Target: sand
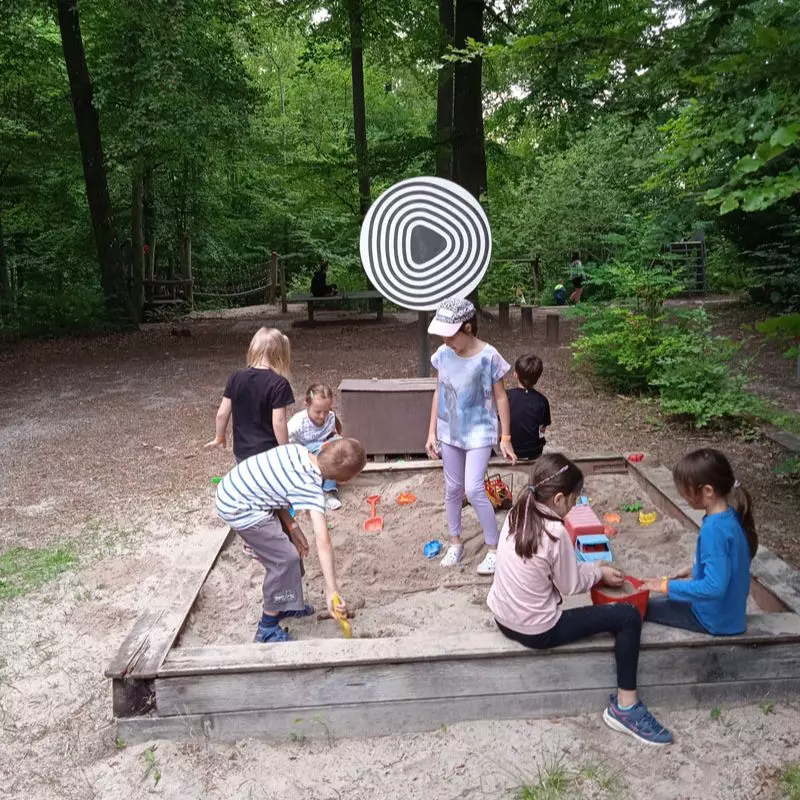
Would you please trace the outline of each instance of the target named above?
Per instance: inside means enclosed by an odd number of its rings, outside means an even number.
[[[494,630],[494,623],[485,602],[492,579],[478,576],[475,569],[484,555],[483,537],[474,511],[467,507],[463,513],[463,533],[467,554],[458,568],[442,569],[437,558],[430,561],[423,556],[424,543],[435,538],[445,544],[447,535],[441,471],[430,473],[363,475],[341,490],[342,510],[329,513],[343,597],[354,612],[353,635],[357,638],[412,636]],[[221,556],[203,588],[180,644],[186,646],[250,642],[261,613],[261,587],[263,568],[244,554],[241,541],[237,537]],[[660,514],[654,525],[640,526],[637,513],[622,513],[617,536],[611,541],[614,563],[630,575],[638,578],[672,574],[692,564],[697,534]],[[627,503],[642,501],[645,512],[655,509],[641,489],[627,475],[600,475],[588,478],[585,491],[599,517]],[[340,637],[340,627],[324,615],[288,622],[289,633],[297,639]],[[319,564],[313,547],[306,564],[306,600],[322,611],[325,605]],[[382,497],[377,511],[385,520],[381,533],[366,534],[361,526],[370,512],[365,498],[376,493]],[[510,469],[500,473],[515,492],[527,484],[527,473]],[[401,507],[394,501],[401,491],[412,491],[418,498],[413,505]],[[588,594],[565,598],[565,608],[592,603]],[[507,512],[498,512],[499,525]],[[751,612],[759,610],[751,602]]]

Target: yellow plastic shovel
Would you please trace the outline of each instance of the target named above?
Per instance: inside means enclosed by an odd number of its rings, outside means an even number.
[[[352,629],[351,624],[345,615],[336,612],[336,607],[342,605],[341,599],[337,593],[334,593],[332,599],[332,604],[334,611],[334,617],[339,623],[342,629],[343,637],[347,639],[352,638]]]

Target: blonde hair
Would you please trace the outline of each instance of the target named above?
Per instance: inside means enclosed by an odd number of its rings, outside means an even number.
[[[323,477],[330,478],[339,482],[346,482],[361,472],[366,464],[366,456],[364,448],[358,440],[351,438],[342,438],[329,441],[320,450],[318,456],[318,464]]]
[[[334,394],[332,388],[326,384],[314,383],[308,387],[305,397],[306,404],[310,405],[315,398],[333,401]]]
[[[290,373],[291,355],[291,349],[290,342],[287,336],[277,329],[261,327],[254,335],[249,345],[247,355],[247,367],[256,367],[266,363],[276,373],[288,379]]]

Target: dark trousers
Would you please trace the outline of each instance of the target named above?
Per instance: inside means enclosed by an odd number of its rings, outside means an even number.
[[[652,598],[648,603],[645,620],[658,624],[701,633],[709,633],[696,618],[689,603],[675,601],[663,596]]]
[[[533,635],[518,633],[497,623],[500,630],[505,636],[527,647],[534,649],[549,649],[584,639],[600,633],[612,633],[615,637],[615,653],[618,689],[635,690],[637,674],[642,620],[636,608],[628,604],[616,603],[607,605],[581,607],[564,611],[557,623],[549,631]]]

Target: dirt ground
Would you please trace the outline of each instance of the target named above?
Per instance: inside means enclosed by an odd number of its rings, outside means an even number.
[[[433,733],[366,740],[266,743],[250,741],[228,746],[156,743],[153,749],[115,743],[108,684],[102,672],[141,610],[170,602],[170,587],[194,569],[204,536],[216,525],[209,479],[230,466],[230,453],[203,451],[202,444],[213,436],[213,418],[227,374],[242,363],[249,338],[259,324],[289,323],[272,312],[188,321],[189,336],[173,336],[169,324],[124,336],[21,343],[0,351],[0,476],[4,490],[0,505],[0,553],[11,547],[68,547],[77,557],[76,567],[23,597],[2,601],[0,612],[0,795],[31,800],[160,796],[171,798],[505,798],[521,783],[535,784],[550,770],[575,780],[563,797],[778,798],[777,769],[800,759],[799,704],[724,709],[711,720],[711,709],[661,715],[677,736],[674,747],[654,753],[607,732],[596,711],[570,720],[461,724]],[[544,322],[537,318],[532,339],[524,342],[517,325],[509,332],[487,324],[482,333],[510,360],[533,348],[547,365],[540,387],[550,398],[553,412],[552,447],[575,453],[643,450],[669,465],[688,448],[711,443],[729,452],[740,479],[753,491],[761,539],[789,561],[800,566],[796,521],[798,484],[770,472],[785,456],[778,446],[755,435],[692,432],[664,423],[653,406],[606,394],[572,367],[567,343],[573,324],[562,324],[562,346],[544,347]],[[298,397],[311,379],[338,385],[340,378],[397,377],[416,375],[416,342],[413,318],[400,316],[379,326],[352,321],[339,325],[292,329],[294,388]],[[258,599],[260,577],[227,600],[237,615]],[[398,630],[416,597],[399,595],[390,614]],[[425,571],[441,568],[421,560],[422,537],[403,562]],[[366,605],[354,622],[368,632]],[[456,590],[438,588],[443,608]],[[778,380],[765,373],[759,385]]]
[[[341,490],[343,509],[329,514],[344,598],[354,610],[353,635],[357,638],[434,635],[494,630],[485,602],[492,579],[479,577],[475,570],[485,551],[477,517],[470,508],[463,511],[463,534],[467,549],[465,560],[456,568],[442,569],[438,559],[426,560],[421,549],[431,538],[446,544],[447,530],[443,504],[443,482],[441,472],[400,477],[395,474],[363,476]],[[236,539],[224,550],[205,584],[180,644],[188,646],[250,642],[261,614],[261,585],[264,569],[244,554],[241,541]],[[617,536],[612,541],[613,561],[630,576],[645,577],[676,572],[693,562],[696,535],[676,521],[660,515],[653,525],[642,527],[636,513],[623,513]],[[641,501],[646,511],[655,509],[633,480],[623,475],[599,475],[588,478],[585,489],[599,518],[607,511],[619,511],[621,504]],[[290,621],[289,630],[296,639],[339,637],[339,626],[323,615]],[[306,562],[306,600],[320,610],[325,607],[318,559],[313,548]],[[365,498],[377,494],[383,499],[377,510],[384,518],[384,530],[379,533],[365,533],[361,525],[369,513]],[[527,484],[527,474],[511,469],[500,472],[506,483],[519,489]],[[413,491],[418,499],[412,506],[398,507],[394,501],[400,491]],[[591,604],[588,593],[565,599],[568,606]],[[498,525],[502,525],[506,512],[498,512]],[[751,613],[758,613],[758,607],[751,603]]]

